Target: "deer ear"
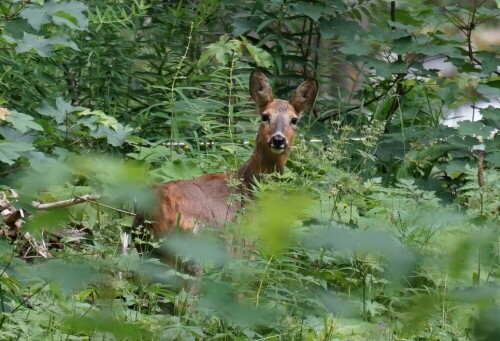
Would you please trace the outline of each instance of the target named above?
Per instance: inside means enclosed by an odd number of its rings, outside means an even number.
[[[309,109],[313,104],[315,100],[318,90],[318,83],[315,79],[311,79],[306,81],[299,85],[289,102],[299,114],[303,111]]]
[[[252,98],[256,103],[258,107],[260,112],[264,109],[266,105],[270,103],[273,99],[271,87],[268,80],[263,73],[255,69],[250,76],[250,84],[249,86],[250,90],[250,94]]]

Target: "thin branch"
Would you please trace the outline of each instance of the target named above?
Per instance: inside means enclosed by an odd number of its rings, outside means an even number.
[[[25,232],[22,234],[22,238],[25,239],[36,252],[38,255],[44,258],[52,258],[52,256],[47,250],[46,246],[42,244],[43,245],[39,245],[34,238],[28,233],[30,232]]]
[[[131,216],[135,216],[136,214],[132,212],[127,211],[120,209],[104,204],[94,201],[90,200],[89,201],[96,205],[112,210],[123,214]]]
[[[403,79],[405,75],[403,74],[398,74],[394,81],[394,82],[379,95],[366,102],[363,102],[362,104],[352,107],[341,112],[339,115],[345,114],[355,110],[359,109],[363,106],[366,106],[378,101],[388,94],[391,89]],[[329,116],[325,116],[318,118],[318,122],[323,122],[331,118],[331,115],[327,115]]]
[[[44,210],[61,207],[65,207],[87,202],[119,212],[126,215],[135,216],[135,213],[123,210],[104,204],[97,202],[101,197],[100,195],[90,194],[80,196],[75,196],[74,198],[55,202],[49,203],[42,203],[35,201],[31,203],[33,207],[39,210]]]
[[[47,203],[41,203],[36,201],[32,202],[32,206],[37,209],[39,210],[43,210],[61,207],[65,207],[81,203],[86,202],[92,201],[100,199],[100,195],[87,194],[80,197],[76,196],[74,198],[55,202]]]
[[[495,18],[499,16],[500,16],[500,14],[496,14],[498,15],[491,16],[486,18],[482,20],[477,22],[476,25],[477,26],[478,26],[483,23],[490,20]]]

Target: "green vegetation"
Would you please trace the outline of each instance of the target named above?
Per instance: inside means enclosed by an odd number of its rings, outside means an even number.
[[[0,173],[2,220],[0,246],[0,340],[421,340],[500,340],[500,108],[500,88],[498,44],[500,10],[498,0],[449,1],[399,0],[233,1],[105,0],[1,0],[0,9]],[[258,121],[248,94],[248,76],[255,67],[266,71],[278,97],[286,99],[297,84],[307,78],[317,78],[321,88],[313,112],[303,117],[285,174],[270,176],[256,185],[255,194],[238,221],[221,230],[207,228],[194,236],[174,234],[165,239],[166,246],[197,262],[204,272],[198,278],[180,273],[154,259],[143,257],[132,248],[123,255],[119,233],[130,231],[134,201],[147,206],[151,184],[174,179],[188,179],[207,172],[233,170],[250,155]],[[34,208],[32,201],[51,203],[89,194],[101,196],[98,200],[44,210]],[[449,111],[465,105],[472,106],[473,116],[451,127],[442,124]],[[429,65],[437,59],[455,68],[451,73]],[[198,288],[186,293],[186,283]]]

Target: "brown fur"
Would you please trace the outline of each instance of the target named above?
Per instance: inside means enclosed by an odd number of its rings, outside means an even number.
[[[293,118],[298,118],[301,112],[311,106],[316,96],[318,86],[316,81],[312,80],[305,81],[298,87],[290,101],[274,99],[268,79],[259,71],[254,71],[250,78],[250,93],[257,105],[260,115],[269,115],[269,121],[261,122],[257,135],[255,148],[250,158],[234,173],[223,173],[207,174],[191,180],[172,181],[154,186],[158,196],[158,205],[146,216],[137,213],[134,226],[143,226],[148,229],[157,237],[171,233],[177,226],[183,231],[189,232],[198,229],[204,225],[217,226],[222,226],[224,222],[233,220],[235,213],[241,206],[240,201],[228,202],[233,191],[228,184],[228,177],[238,176],[242,184],[235,192],[246,193],[251,186],[253,178],[259,178],[260,174],[271,173],[276,171],[283,172],[293,142],[296,126],[290,123]],[[285,138],[287,146],[281,154],[276,154],[271,150],[270,141],[277,132],[281,133]],[[145,218],[152,223],[145,224]]]

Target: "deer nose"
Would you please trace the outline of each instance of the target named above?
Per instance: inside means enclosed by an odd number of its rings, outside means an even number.
[[[272,136],[269,142],[269,145],[273,151],[277,152],[281,152],[285,150],[287,146],[287,142],[285,137],[284,136],[280,134],[275,134],[277,135]]]

